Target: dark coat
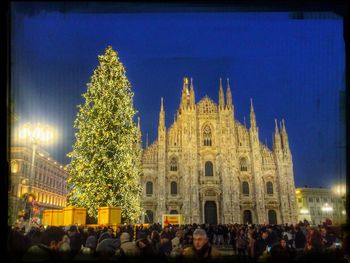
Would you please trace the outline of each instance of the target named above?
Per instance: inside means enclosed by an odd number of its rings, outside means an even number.
[[[257,258],[262,255],[264,251],[265,251],[268,244],[268,240],[266,239],[260,239],[262,238],[258,239],[255,243],[254,252],[255,257]]]
[[[302,231],[297,231],[295,234],[295,247],[298,248],[304,248],[306,243],[306,238]]]
[[[284,248],[282,246],[278,245],[272,248],[270,254],[271,254],[270,261],[271,262],[290,262],[292,261],[294,257],[294,253],[293,252],[288,246]]]
[[[38,244],[38,245],[31,246],[27,252],[24,255],[22,259],[24,261],[53,261],[60,260],[62,259],[60,254],[58,252],[51,249],[47,246],[42,244]]]

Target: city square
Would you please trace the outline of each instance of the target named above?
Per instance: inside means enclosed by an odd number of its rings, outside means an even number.
[[[265,262],[324,260],[349,261],[347,226],[345,148],[345,52],[341,16],[330,12],[325,15],[309,11],[301,21],[294,12],[259,13],[219,12],[132,13],[112,11],[97,13],[86,7],[83,13],[59,12],[59,3],[51,9],[45,9],[45,4],[30,4],[12,3],[13,22],[11,59],[13,63],[9,113],[11,131],[9,155],[8,212],[8,254],[15,260],[118,260],[150,258],[162,261],[193,260]],[[129,7],[107,4],[103,7],[114,11]]]

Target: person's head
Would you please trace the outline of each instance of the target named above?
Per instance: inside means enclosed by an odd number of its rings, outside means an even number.
[[[167,232],[165,233],[169,232],[169,227],[167,226],[164,227],[164,232]]]
[[[322,236],[326,236],[327,234],[327,228],[325,227],[321,227],[321,231],[320,232]]]
[[[54,226],[53,226],[46,229],[41,238],[41,243],[49,247],[53,250],[58,250],[63,243],[65,232],[62,228]]]
[[[71,236],[77,233],[78,231],[78,230],[77,226],[73,225],[71,225],[68,230],[68,235]]]
[[[207,235],[205,231],[206,230],[200,229],[196,229],[193,233],[193,245],[196,250],[200,250],[206,243],[207,245],[208,240]]]
[[[123,232],[120,237],[121,244],[122,243],[131,241],[130,240],[130,234],[126,232]]]
[[[280,242],[281,247],[286,248],[287,244],[286,240],[285,239],[281,239]]]
[[[267,230],[263,230],[265,231],[262,231],[261,236],[261,238],[265,240],[266,239],[268,238],[269,232]]]
[[[91,249],[96,249],[97,244],[97,240],[95,236],[92,235],[90,236],[86,239],[85,247],[87,247]]]
[[[115,235],[113,234],[114,232],[113,228],[108,228],[107,231],[107,233],[112,237]]]
[[[151,233],[151,239],[154,240],[158,240],[159,242],[160,237],[158,232],[155,230],[154,229]]]

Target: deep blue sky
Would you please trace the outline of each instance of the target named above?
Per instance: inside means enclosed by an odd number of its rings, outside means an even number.
[[[85,14],[48,12],[43,11],[31,16],[18,12],[14,7],[12,15],[11,71],[14,108],[20,123],[28,121],[50,123],[58,129],[59,136],[55,144],[46,148],[53,157],[66,165],[70,160],[64,155],[70,151],[74,140],[73,122],[76,116],[76,105],[83,103],[82,97],[94,69],[98,64],[97,56],[110,44],[117,51],[127,71],[127,75],[133,87],[135,106],[140,114],[144,145],[147,132],[151,143],[156,138],[160,103],[160,96],[164,97],[167,128],[171,125],[180,100],[183,76],[193,77],[197,103],[206,94],[217,102],[219,77],[230,79],[236,118],[243,123],[244,116],[249,127],[250,96],[253,100],[261,139],[271,147],[271,135],[274,130],[274,118],[285,119],[291,149],[293,156],[296,186],[331,186],[344,172],[344,158],[339,150],[341,129],[339,111],[339,92],[344,89],[344,48],[342,19],[311,19],[297,20],[289,19],[288,13],[146,13]]]

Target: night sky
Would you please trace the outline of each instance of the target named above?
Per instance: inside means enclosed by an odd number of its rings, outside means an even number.
[[[274,119],[285,119],[294,165],[296,186],[319,186],[328,187],[341,178],[345,178],[344,156],[338,147],[343,144],[341,135],[345,126],[341,126],[339,103],[340,91],[345,89],[345,67],[343,31],[343,20],[332,15],[332,19],[290,19],[289,13],[216,13],[212,12],[162,13],[65,13],[41,11],[31,15],[20,11],[21,3],[12,3],[11,60],[11,88],[14,111],[19,116],[18,124],[30,121],[52,124],[57,130],[59,135],[54,145],[44,147],[56,159],[64,164],[70,163],[66,154],[71,150],[75,139],[73,125],[77,111],[76,105],[84,103],[81,94],[87,90],[86,84],[98,64],[98,57],[109,44],[118,52],[134,91],[134,105],[139,112],[144,146],[148,132],[150,144],[156,139],[160,104],[160,98],[164,97],[167,128],[173,121],[174,115],[179,105],[184,76],[193,78],[197,103],[206,94],[217,103],[220,76],[224,79],[224,88],[226,92],[226,78],[230,78],[236,117],[242,124],[245,118],[249,128],[250,97],[253,99],[260,139],[271,148],[271,136],[274,131]]]

